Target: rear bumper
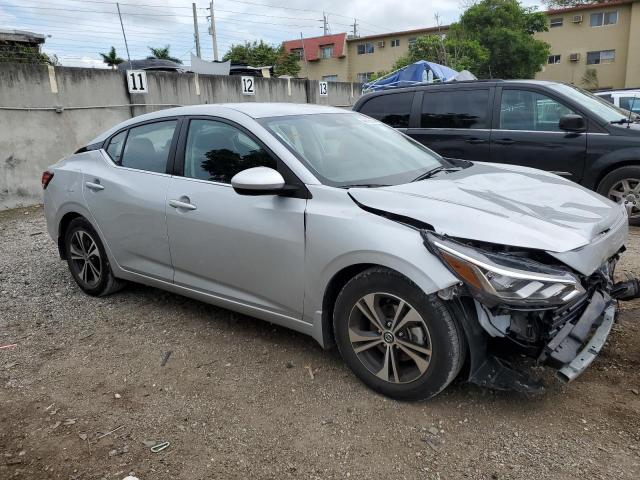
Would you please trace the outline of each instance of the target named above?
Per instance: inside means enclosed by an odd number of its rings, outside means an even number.
[[[546,346],[540,356],[539,360],[561,366],[556,375],[562,382],[569,382],[575,379],[590,365],[600,352],[610,333],[615,320],[616,308],[616,302],[606,292],[596,291],[591,298],[588,306],[578,320],[574,323],[570,322],[563,326]]]

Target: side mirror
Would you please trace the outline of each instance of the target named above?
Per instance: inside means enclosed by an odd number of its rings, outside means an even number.
[[[285,190],[285,180],[279,172],[271,168],[265,167],[254,167],[240,172],[233,176],[231,180],[231,184],[237,194],[244,195],[250,195],[254,196],[261,195],[276,195]]]
[[[584,118],[580,115],[572,114],[568,114],[561,117],[559,121],[559,129],[564,131],[573,132],[581,132],[586,131],[586,122]]]

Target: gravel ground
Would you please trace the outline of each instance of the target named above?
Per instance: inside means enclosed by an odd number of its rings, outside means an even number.
[[[639,302],[627,303],[602,355],[583,376],[567,387],[558,385],[549,374],[547,392],[533,398],[511,393],[497,393],[469,385],[453,385],[433,401],[413,403],[394,402],[370,391],[353,377],[335,352],[326,352],[305,336],[247,317],[144,286],[132,285],[111,297],[96,299],[80,293],[47,235],[40,207],[0,212],[0,345],[17,344],[14,348],[0,349],[0,479],[121,479],[132,472],[141,479],[258,478],[363,478],[424,479],[461,478],[494,479],[551,478],[640,479],[640,347]],[[640,274],[640,229],[633,229],[621,270]],[[153,454],[145,442],[170,441],[168,449]]]

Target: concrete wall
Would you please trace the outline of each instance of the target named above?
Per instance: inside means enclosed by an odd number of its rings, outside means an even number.
[[[351,106],[361,94],[361,84],[330,83],[328,97],[319,97],[318,82],[299,80],[271,79],[255,78],[255,96],[241,95],[241,77],[208,76],[162,72],[147,73],[149,94],[128,94],[124,73],[117,71],[60,67],[53,68],[42,65],[16,64],[0,64],[0,209],[41,202],[40,175],[48,166],[84,145],[99,133],[133,116],[172,106],[198,104],[252,101],[257,102],[275,102],[314,103],[338,106]]]

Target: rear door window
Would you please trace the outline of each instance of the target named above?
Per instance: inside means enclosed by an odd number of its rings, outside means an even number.
[[[128,135],[120,163],[122,166],[145,171],[161,173],[165,173],[171,145],[177,123],[176,119],[143,125],[131,128]]]
[[[471,129],[487,129],[489,121],[489,89],[467,90],[424,91],[421,118],[421,128]]]
[[[127,130],[125,130],[112,137],[106,150],[108,154],[115,163],[120,163],[121,156],[123,148],[126,138],[127,134]]]
[[[373,98],[365,103],[359,112],[376,119],[394,128],[408,128],[410,117],[414,93],[411,92],[381,95]]]

